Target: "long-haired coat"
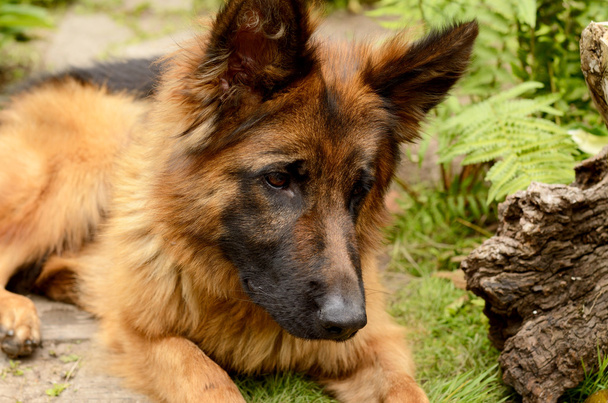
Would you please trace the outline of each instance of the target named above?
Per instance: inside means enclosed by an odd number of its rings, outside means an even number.
[[[9,106],[0,112],[0,280],[4,286],[19,268],[41,268],[35,288],[53,298],[74,301],[100,317],[102,339],[112,358],[112,370],[131,386],[162,402],[238,402],[244,400],[227,373],[259,374],[274,371],[300,371],[326,385],[326,390],[344,402],[427,402],[425,395],[413,378],[413,366],[401,330],[386,313],[375,261],[381,237],[378,229],[385,217],[383,200],[398,161],[400,144],[414,140],[425,114],[440,102],[466,69],[477,30],[477,23],[454,24],[411,44],[399,36],[379,46],[330,44],[310,38],[314,28],[304,3],[296,0],[230,0],[219,12],[210,32],[182,45],[181,49],[154,64],[160,74],[148,97],[132,90],[139,79],[120,85],[126,71],[133,76],[135,63],[118,64],[97,70],[74,72],[42,80],[14,96]],[[2,349],[11,356],[26,355],[40,342],[39,321],[30,299],[0,289],[0,337]]]

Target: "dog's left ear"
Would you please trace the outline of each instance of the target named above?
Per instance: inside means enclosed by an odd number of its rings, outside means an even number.
[[[474,41],[478,33],[478,26],[475,20],[432,32],[422,39],[409,46],[403,44],[400,37],[390,41],[371,59],[362,71],[363,80],[383,99],[389,112],[396,118],[396,131],[399,141],[411,141],[418,137],[419,126],[427,112],[443,100],[451,88],[465,71],[468,66]]]

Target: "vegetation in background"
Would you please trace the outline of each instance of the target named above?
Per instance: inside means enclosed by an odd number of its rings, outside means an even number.
[[[403,273],[404,279],[390,298],[390,313],[409,329],[408,338],[411,342],[418,373],[417,377],[433,402],[465,402],[469,403],[500,402],[510,396],[510,390],[501,383],[500,371],[496,368],[499,351],[492,347],[487,337],[487,319],[483,313],[483,301],[469,292],[456,288],[450,280],[434,277],[435,273],[456,270],[464,258],[485,239],[490,236],[496,217],[496,204],[486,204],[488,189],[483,182],[471,180],[475,175],[465,175],[463,181],[454,180],[447,190],[422,184],[410,186],[399,180],[403,191],[398,203],[403,212],[395,217],[393,226],[388,230],[389,252],[392,258],[389,268],[391,272]]]
[[[414,277],[404,289],[393,297],[392,313],[412,330],[410,335],[419,373],[418,377],[433,402],[517,402],[520,397],[502,384],[500,372],[496,366],[499,352],[491,346],[487,338],[487,320],[483,314],[483,301],[468,292],[456,289],[446,280],[433,277],[436,271],[456,270],[463,258],[495,231],[497,201],[520,189],[525,189],[532,180],[550,183],[568,183],[572,181],[574,164],[585,157],[590,144],[598,141],[596,137],[590,140],[585,136],[608,135],[600,118],[591,103],[580,67],[578,44],[581,32],[591,20],[606,20],[605,1],[551,0],[381,0],[372,15],[399,17],[382,21],[392,27],[414,26],[439,27],[453,20],[478,19],[480,32],[469,74],[459,84],[452,97],[439,107],[428,124],[421,147],[412,160],[423,161],[430,143],[435,141],[440,159],[441,180],[436,183],[413,185],[401,183],[401,212],[388,232],[389,248],[393,258],[389,269]],[[592,393],[608,387],[608,359],[602,359],[598,367],[588,371],[583,384],[564,395],[563,402],[581,402]],[[571,133],[576,133],[577,144],[572,139]]]
[[[464,106],[459,113],[445,120],[441,125],[442,131],[455,139],[449,147],[441,150],[441,162],[449,162],[461,154],[466,154],[462,165],[477,164],[495,161],[484,177],[492,183],[488,196],[488,202],[502,199],[507,195],[526,187],[533,181],[548,183],[571,183],[574,179],[573,166],[575,162],[574,156],[580,153],[566,130],[551,120],[542,118],[534,114],[542,113],[549,116],[563,116],[562,112],[551,106],[560,98],[559,94],[542,95],[529,99],[516,98],[531,90],[542,88],[543,84],[531,81],[527,81],[508,90],[501,91],[483,101]]]
[[[417,364],[418,378],[427,392],[431,402],[439,403],[458,402],[475,403],[500,402],[511,396],[511,391],[500,382],[500,375],[497,365],[498,351],[492,347],[486,335],[487,319],[482,312],[484,302],[467,291],[456,289],[452,283],[441,278],[427,277],[412,280],[406,287],[396,293],[392,299],[389,310],[401,322],[408,327],[410,339],[414,346],[413,352]]]
[[[429,276],[437,271],[448,271],[458,269],[461,260],[465,257],[486,238],[492,235],[487,228],[492,226],[496,219],[496,206],[485,202],[489,191],[483,182],[471,180],[475,175],[465,175],[462,181],[454,180],[447,190],[435,188],[429,189],[426,184],[420,184],[412,187],[397,178],[397,183],[402,186],[403,193],[398,202],[403,213],[395,217],[394,225],[387,231],[387,236],[392,269],[416,276]]]
[[[53,22],[47,11],[42,7],[24,2],[8,0],[0,0],[0,89],[4,83],[12,81],[22,77],[29,66],[31,57],[20,53],[14,49],[7,51],[7,45],[26,42],[30,39],[30,35],[33,30],[43,28],[49,28],[53,26]]]
[[[0,0],[0,49],[11,40],[16,40],[18,41],[27,40],[27,31],[33,28],[48,28],[53,26],[52,21],[45,9],[38,6],[5,0]]]
[[[493,184],[489,200],[501,200],[507,194],[527,187],[532,180],[550,183],[568,183],[572,177],[563,173],[586,155],[578,150],[575,142],[564,135],[569,128],[607,135],[600,118],[592,106],[580,67],[578,45],[581,31],[590,22],[605,13],[605,3],[601,0],[555,2],[548,0],[381,0],[373,15],[394,15],[402,18],[388,22],[390,26],[402,26],[404,21],[423,21],[426,26],[436,27],[453,20],[468,20],[476,18],[480,25],[480,31],[470,72],[460,85],[453,98],[437,110],[437,119],[429,127],[430,132],[438,134],[439,152],[445,163],[455,157],[454,147],[466,155],[465,164],[503,160],[502,166],[486,171],[492,165],[487,163],[480,177]],[[469,106],[501,94],[506,89],[520,83],[542,83],[534,93],[517,94],[544,108],[519,109],[515,117],[509,109],[489,107],[497,100],[483,104],[490,115],[472,113],[480,108]],[[476,136],[463,136],[463,127],[449,117],[463,114],[468,117],[466,129],[475,128]],[[559,161],[555,164],[547,163],[547,151],[551,146],[558,146]],[[551,144],[536,141],[549,133],[560,139]],[[485,155],[487,159],[478,160],[469,154],[474,150]],[[499,152],[494,144],[497,141],[504,145]],[[515,106],[514,99],[510,101],[505,107]],[[452,176],[446,163],[446,176]],[[522,119],[535,124],[522,124]],[[509,149],[515,140],[520,143]]]

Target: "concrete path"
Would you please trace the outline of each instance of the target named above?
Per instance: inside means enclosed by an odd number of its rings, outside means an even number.
[[[50,301],[41,297],[33,297],[42,322],[43,345],[30,357],[17,360],[10,360],[0,353],[0,402],[40,403],[45,402],[93,402],[97,403],[108,402],[149,402],[147,398],[127,389],[122,388],[118,379],[105,374],[102,370],[103,358],[100,354],[101,349],[96,344],[94,340],[97,324],[93,318],[71,305]]]

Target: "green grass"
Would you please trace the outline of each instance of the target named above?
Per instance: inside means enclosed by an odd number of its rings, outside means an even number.
[[[390,313],[409,329],[409,337],[418,371],[417,377],[427,392],[432,402],[501,402],[510,395],[509,389],[502,385],[497,367],[498,351],[492,347],[487,337],[487,319],[482,312],[484,302],[469,292],[455,288],[451,281],[432,277],[421,277],[413,280],[394,295],[389,306]]]
[[[390,269],[418,276],[429,276],[436,271],[445,270],[450,271],[457,270],[461,261],[485,239],[492,235],[491,231],[496,218],[496,205],[487,206],[485,202],[487,195],[487,188],[481,183],[475,183],[468,179],[462,181],[454,180],[449,190],[441,190],[420,185],[413,188],[399,181],[404,191],[398,202],[403,212],[395,217],[394,225],[387,231],[391,260]]]
[[[586,398],[594,394],[608,389],[608,357],[602,357],[598,352],[598,361],[597,365],[590,369],[585,368],[585,379],[576,387],[567,391],[565,395],[560,399],[560,403],[577,403],[585,401]],[[604,400],[600,399],[593,401],[595,403],[606,402],[605,395],[604,396]]]
[[[284,374],[273,374],[258,378],[244,377],[238,377],[235,381],[241,392],[247,401],[253,403],[337,403],[337,401],[325,394],[320,386],[311,380],[297,374],[286,373]]]
[[[463,402],[470,403],[514,401],[518,399],[511,390],[502,383],[498,363],[499,351],[493,347],[487,337],[488,319],[483,313],[484,301],[470,292],[456,288],[452,281],[434,277],[435,272],[458,270],[461,260],[492,234],[496,218],[496,206],[486,206],[487,189],[482,183],[466,180],[457,180],[446,190],[421,185],[412,189],[402,182],[403,193],[399,201],[402,211],[395,219],[394,224],[388,231],[392,261],[388,269],[414,276],[409,283],[394,293],[390,301],[389,312],[401,323],[409,328],[409,338],[417,367],[417,378],[428,394],[431,402]]]

